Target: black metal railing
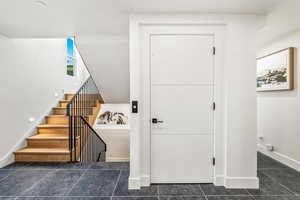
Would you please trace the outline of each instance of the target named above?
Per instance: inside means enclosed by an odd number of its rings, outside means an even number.
[[[105,142],[101,138],[98,134],[92,127],[90,124],[94,122],[94,115],[97,109],[97,104],[101,102],[102,98],[98,89],[94,81],[91,76],[90,76],[68,103],[66,107],[67,111],[66,114],[69,118],[69,139],[70,161],[73,162],[97,162],[101,159],[105,158],[106,146]]]

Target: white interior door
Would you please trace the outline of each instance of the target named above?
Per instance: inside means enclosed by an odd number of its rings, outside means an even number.
[[[151,183],[199,183],[212,182],[213,174],[213,166],[212,162],[213,154],[213,108],[214,72],[213,55],[214,37],[211,35],[152,35],[150,41],[151,79],[151,115],[152,119],[151,132]]]

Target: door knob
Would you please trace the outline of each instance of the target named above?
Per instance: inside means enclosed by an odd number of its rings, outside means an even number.
[[[152,118],[152,123],[155,124],[159,123],[163,123],[163,121],[161,121],[156,118]]]

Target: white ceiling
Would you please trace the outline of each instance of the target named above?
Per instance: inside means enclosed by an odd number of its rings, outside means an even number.
[[[267,14],[283,0],[42,0],[48,3],[47,7],[35,3],[36,0],[0,0],[0,33],[10,37],[58,37],[82,34],[128,34],[128,15],[132,13],[228,13],[251,14]]]

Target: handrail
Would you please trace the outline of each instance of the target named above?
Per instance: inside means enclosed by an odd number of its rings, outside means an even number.
[[[70,116],[70,106],[76,97],[84,87],[87,83],[91,77],[90,75],[85,82],[83,84],[78,90],[75,94],[70,100],[70,102],[69,100],[66,106],[66,111],[67,109],[66,115],[69,116]]]
[[[80,117],[88,127],[96,136],[97,138],[98,136],[98,140],[99,139],[103,142],[105,147],[105,152],[107,150],[107,146],[105,142],[103,140],[98,134],[90,125],[87,121],[83,116],[80,116]]]
[[[107,148],[106,144],[103,140],[92,127],[90,123],[94,122],[94,106],[98,106],[97,105],[101,99],[101,96],[95,88],[96,88],[94,81],[89,77],[67,104],[67,115],[69,119],[69,138],[70,160],[72,162],[96,162],[100,159],[101,155],[101,151],[105,157],[106,148]]]
[[[69,138],[70,160],[72,162],[98,162],[103,152],[105,157],[106,148],[107,148],[106,144],[103,140],[92,127],[90,124],[90,118],[93,122],[95,117],[89,118],[94,115],[94,106],[101,101],[102,101],[102,97],[98,88],[89,70],[78,49],[77,48],[78,53],[79,53],[90,76],[87,79],[78,90],[75,94],[68,102],[66,106],[66,115],[69,119]]]

